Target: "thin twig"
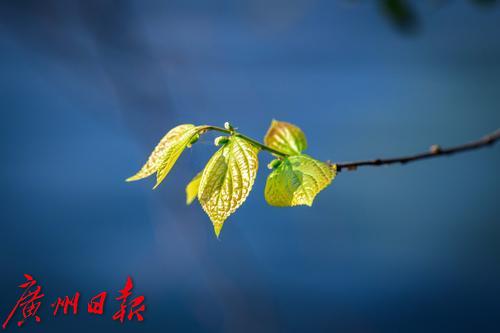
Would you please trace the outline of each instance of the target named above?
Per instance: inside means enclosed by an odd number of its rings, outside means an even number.
[[[496,131],[476,141],[470,142],[465,144],[447,148],[443,148],[438,145],[432,145],[429,150],[429,151],[413,155],[393,158],[383,159],[364,160],[349,162],[334,163],[328,162],[331,166],[336,166],[337,173],[344,169],[351,171],[355,170],[361,166],[378,166],[394,164],[404,164],[415,161],[442,156],[450,155],[480,148],[492,145],[497,141],[500,140],[500,129],[497,129]],[[204,131],[212,130],[227,134],[239,136],[261,149],[284,158],[288,157],[288,154],[279,151],[240,133],[216,126],[207,126],[204,127]]]
[[[364,160],[349,162],[335,163],[338,172],[344,169],[350,171],[355,170],[361,166],[377,166],[395,164],[405,164],[414,161],[459,153],[471,150],[473,150],[492,145],[500,139],[500,128],[494,132],[476,141],[448,148],[442,148],[438,145],[432,145],[427,153],[425,152],[413,155],[393,158],[383,159]]]
[[[249,137],[238,132],[234,132],[221,127],[213,126],[208,126],[208,125],[203,129],[208,130],[212,130],[227,134],[234,135],[244,139],[260,149],[265,150],[273,154],[283,157],[287,157],[288,155],[275,149],[265,145]]]

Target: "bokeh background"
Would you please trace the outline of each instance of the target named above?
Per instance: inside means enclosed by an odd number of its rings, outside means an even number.
[[[1,145],[0,208],[0,314],[2,322],[19,296],[23,273],[31,273],[40,283],[46,296],[40,310],[43,323],[28,322],[22,331],[55,332],[321,332],[500,332],[500,147],[407,165],[342,172],[310,207],[283,209],[267,206],[263,194],[269,156],[261,153],[261,167],[253,191],[245,204],[226,222],[219,241],[199,204],[185,206],[184,187],[216,149],[209,134],[183,155],[159,190],[151,191],[154,179],[130,184],[123,180],[137,171],[164,132],[181,123],[222,125],[227,120],[249,135],[261,139],[273,118],[298,124],[308,136],[309,154],[323,160],[341,161],[392,156],[425,150],[432,144],[452,145],[475,139],[500,127],[500,9],[496,1],[348,1],[292,0],[221,1],[186,0],[166,1],[31,1],[1,1],[0,6],[0,125]],[[110,318],[119,306],[113,299],[129,274],[135,281],[134,294],[146,296],[145,321],[120,324]],[[82,292],[79,315],[52,317],[50,304],[59,296],[71,295]],[[103,317],[93,317],[86,313],[87,299],[105,289],[110,293]],[[19,330],[13,321],[7,330]]]

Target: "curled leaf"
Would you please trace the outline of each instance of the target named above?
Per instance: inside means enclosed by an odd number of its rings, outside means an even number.
[[[282,162],[280,159],[275,159],[271,161],[267,166],[268,169],[272,170],[277,168]]]
[[[219,136],[214,139],[214,145],[216,146],[220,146],[225,144],[229,141],[229,137],[225,136]]]
[[[195,200],[198,194],[198,191],[203,171],[201,171],[190,181],[186,187],[186,204],[189,205]]]
[[[273,120],[264,138],[264,143],[268,146],[281,152],[291,155],[297,155],[307,148],[307,141],[305,135],[300,128],[292,124],[285,122]]]
[[[154,149],[147,161],[139,171],[135,175],[130,177],[126,179],[127,182],[139,180],[147,177],[151,175],[157,171],[165,156],[168,151],[170,146],[179,140],[179,138],[183,135],[188,131],[196,127],[191,124],[184,124],[175,127],[168,132],[160,141]]]
[[[265,190],[265,198],[268,203],[273,206],[289,206],[304,205],[311,206],[316,195],[322,190],[329,185],[336,175],[336,167],[314,159],[306,155],[295,155],[284,159],[280,165],[270,174],[267,180]]]
[[[247,141],[236,136],[232,136],[227,143],[223,146],[211,157],[204,170],[201,179],[198,192],[198,199],[205,212],[207,213],[213,224],[215,232],[218,238],[224,222],[246,199],[253,185],[256,175],[258,167],[258,161],[257,157],[258,149]]]
[[[189,148],[191,148],[193,144],[197,143],[200,137],[200,133],[199,132],[193,136],[187,146]]]

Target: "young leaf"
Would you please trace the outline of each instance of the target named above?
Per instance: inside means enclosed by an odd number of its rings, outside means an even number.
[[[186,188],[186,204],[189,205],[195,200],[198,194],[198,191],[203,171],[201,171],[190,181]]]
[[[157,171],[164,158],[169,146],[170,146],[175,142],[186,132],[190,130],[196,126],[189,124],[184,124],[176,127],[170,130],[160,141],[154,149],[147,161],[138,173],[133,176],[126,179],[127,182],[139,180],[147,177],[151,175]]]
[[[264,142],[266,145],[279,151],[291,155],[297,155],[307,148],[307,143],[305,135],[300,128],[292,124],[285,122],[273,120],[270,127],[265,135]]]
[[[187,146],[191,143],[192,139],[196,137],[203,128],[203,126],[196,126],[188,129],[178,136],[172,142],[166,146],[162,161],[158,168],[157,173],[157,181],[153,189],[155,189],[163,180],[168,174],[176,162],[179,157]]]
[[[218,238],[224,222],[224,221],[245,201],[253,185],[256,175],[258,167],[258,161],[257,157],[258,149],[247,141],[236,136],[232,136],[227,143],[223,146],[211,157],[204,170],[201,178],[198,195],[198,199],[205,212],[207,213],[213,224],[215,232]]]
[[[282,163],[270,174],[267,180],[265,190],[265,198],[268,203],[273,206],[289,206],[304,205],[311,206],[316,195],[322,190],[329,185],[334,178],[336,173],[336,168],[325,163],[314,159],[306,155],[295,155],[284,159]]]

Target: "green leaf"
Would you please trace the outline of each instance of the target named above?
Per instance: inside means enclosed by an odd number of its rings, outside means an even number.
[[[211,157],[204,170],[201,178],[198,195],[198,199],[205,212],[207,213],[213,224],[215,232],[218,238],[224,222],[224,221],[243,204],[252,188],[256,175],[258,167],[258,161],[257,157],[258,149],[247,141],[236,136],[232,136],[227,143],[223,146]]]
[[[171,146],[176,142],[187,132],[196,127],[191,124],[184,124],[176,127],[170,130],[160,141],[154,149],[147,161],[143,166],[140,171],[133,176],[126,179],[127,182],[139,180],[147,177],[151,175],[157,171],[165,157]]]
[[[305,135],[300,128],[292,124],[285,122],[273,120],[264,138],[264,142],[267,146],[289,155],[297,155],[307,148],[307,141]]]
[[[198,194],[199,187],[203,171],[201,171],[192,179],[186,187],[186,204],[189,205],[195,200]]]
[[[316,195],[322,190],[329,185],[336,175],[336,167],[314,159],[306,155],[295,155],[284,159],[280,165],[270,174],[267,180],[265,190],[265,198],[268,203],[273,206],[291,206],[304,205],[311,206]]]
[[[155,189],[164,179],[168,174],[185,148],[191,144],[193,138],[196,138],[199,133],[204,128],[203,126],[191,127],[193,128],[188,129],[178,136],[171,144],[166,147],[162,161],[158,168],[157,173],[157,181],[153,189]]]

